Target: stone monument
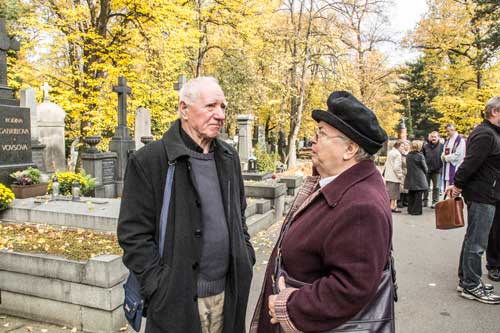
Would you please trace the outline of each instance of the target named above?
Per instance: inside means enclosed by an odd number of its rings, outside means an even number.
[[[249,158],[252,154],[252,143],[251,128],[253,120],[253,115],[237,115],[238,131],[238,151],[242,167],[242,171],[248,171],[248,162]]]
[[[152,137],[151,128],[151,117],[150,112],[147,108],[141,107],[136,110],[136,113],[134,135],[136,150],[144,146],[144,145],[141,141],[141,137]]]
[[[64,120],[66,116],[65,111],[58,105],[50,101],[49,92],[51,88],[46,81],[41,88],[43,92],[43,101],[37,107],[39,134],[40,142],[46,146],[43,150],[43,160],[44,166],[42,170],[45,172],[52,173],[58,171],[66,171],[65,142],[65,124]]]
[[[31,87],[20,89],[20,106],[25,107],[30,109],[31,127],[31,139],[32,159],[34,163],[38,169],[43,170],[45,165],[43,151],[47,147],[39,141],[39,131],[38,122],[37,107],[36,94],[34,89]]]
[[[12,180],[9,176],[10,173],[24,169],[30,166],[35,166],[32,162],[31,141],[30,108],[20,107],[18,101],[14,99],[13,93],[11,88],[7,86],[7,62],[6,64],[7,51],[11,49],[19,49],[19,44],[8,37],[6,30],[4,17],[0,17],[0,182],[7,185],[11,184]]]
[[[116,92],[118,96],[118,125],[115,130],[115,134],[109,144],[109,150],[117,154],[116,173],[116,187],[117,195],[121,196],[123,189],[123,182],[124,176],[129,154],[135,152],[135,142],[131,139],[130,130],[127,126],[127,97],[131,92],[131,88],[127,86],[126,77],[118,77],[118,85],[113,86],[113,92]]]

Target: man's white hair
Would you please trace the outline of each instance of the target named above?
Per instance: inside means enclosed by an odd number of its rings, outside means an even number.
[[[487,119],[491,117],[492,117],[493,108],[500,111],[500,96],[495,96],[488,101],[485,107],[484,116]]]
[[[208,85],[215,85],[220,88],[218,81],[214,77],[208,76],[201,76],[190,80],[183,86],[179,92],[179,106],[178,110],[179,116],[181,116],[180,103],[182,100],[186,105],[191,105],[197,101],[200,95],[201,90]]]

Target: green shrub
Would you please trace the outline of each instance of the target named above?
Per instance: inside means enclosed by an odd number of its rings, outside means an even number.
[[[258,171],[263,172],[275,172],[276,168],[276,162],[279,161],[279,155],[276,153],[267,153],[265,149],[259,145],[254,146],[254,154],[257,160],[257,167]]]
[[[40,170],[36,169],[37,168],[28,167],[27,169],[10,174],[10,177],[14,178],[14,182],[13,183],[17,185],[28,185],[39,184],[40,182]]]

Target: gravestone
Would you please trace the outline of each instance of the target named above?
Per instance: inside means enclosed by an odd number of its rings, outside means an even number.
[[[4,17],[0,17],[0,104],[18,105],[14,100],[13,93],[12,89],[7,85],[7,52],[10,50],[19,50],[20,46],[19,42],[13,39],[10,39],[7,33],[6,28],[6,23]]]
[[[258,145],[264,149],[265,149],[266,145],[265,137],[264,126],[260,125],[255,125],[254,128],[254,144]]]
[[[58,171],[66,171],[65,142],[65,136],[64,132],[65,124],[64,120],[66,116],[66,114],[60,106],[50,101],[49,90],[50,92],[50,87],[46,81],[42,87],[43,93],[43,102],[37,106],[39,137],[40,142],[46,146],[43,150],[43,161],[44,165],[42,169],[45,172],[52,173]]]
[[[131,139],[130,130],[127,126],[127,95],[131,93],[131,88],[127,86],[126,77],[118,77],[118,85],[113,86],[113,92],[116,92],[118,96],[118,125],[115,130],[115,134],[109,144],[109,150],[116,153],[117,157],[116,166],[116,191],[117,196],[121,196],[123,189],[123,182],[124,176],[129,154],[133,153],[135,150],[135,142]]]
[[[252,147],[251,126],[253,119],[253,115],[237,115],[238,131],[238,151],[242,167],[242,171],[248,171],[248,161],[252,153]]]
[[[30,166],[34,166],[32,162],[31,141],[30,108],[20,107],[18,102],[13,97],[12,89],[7,86],[7,71],[6,54],[9,49],[19,49],[19,44],[9,39],[6,31],[4,18],[0,16],[0,183],[8,185],[12,183],[12,179],[9,177],[10,173],[24,169]]]
[[[144,143],[140,142],[142,137],[152,137],[151,128],[151,118],[150,111],[143,107],[141,107],[136,110],[135,126],[134,137],[136,150],[144,146]]]
[[[37,168],[43,171],[45,166],[43,152],[46,146],[39,141],[39,131],[37,109],[36,94],[34,89],[31,87],[20,89],[20,106],[25,107],[30,109],[31,129],[31,139],[32,159]]]

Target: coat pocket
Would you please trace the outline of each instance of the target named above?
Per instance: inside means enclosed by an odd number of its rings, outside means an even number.
[[[159,283],[157,288],[149,300],[147,308],[149,313],[151,312],[155,312],[165,304],[166,297],[168,289],[170,273],[171,273],[171,269],[168,265],[164,264]]]

